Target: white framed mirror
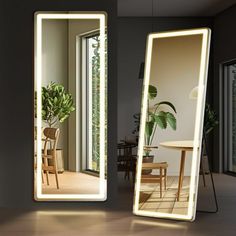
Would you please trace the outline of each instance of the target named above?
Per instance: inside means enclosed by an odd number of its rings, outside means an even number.
[[[35,72],[34,76],[35,88],[35,128],[34,141],[35,145],[34,160],[34,197],[36,201],[105,201],[107,194],[106,188],[107,140],[107,45],[106,13],[102,12],[36,12],[35,17]]]
[[[205,28],[197,29],[175,31],[150,34],[147,39],[144,80],[139,139],[137,167],[133,212],[137,215],[193,221],[195,219],[200,161],[202,140],[205,102],[210,42],[210,29]]]

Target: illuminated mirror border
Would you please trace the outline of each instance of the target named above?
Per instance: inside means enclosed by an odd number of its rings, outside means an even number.
[[[37,127],[37,138],[36,136],[37,141],[36,148],[37,152],[37,156],[36,167],[37,165],[36,181],[34,193],[34,197],[36,201],[105,201],[107,197],[107,190],[105,171],[106,143],[105,145],[106,135],[106,125],[105,123],[106,119],[105,98],[106,100],[105,61],[105,42],[106,20],[106,13],[102,12],[94,12],[64,13],[57,13],[35,12],[35,66],[35,72],[34,76],[35,80],[35,91],[41,91],[42,83],[42,21],[50,19],[64,19],[69,20],[76,19],[99,20],[100,30],[100,90],[100,118],[99,116],[100,124],[100,163],[99,186],[99,194],[42,194],[42,180],[41,176],[42,160],[42,153],[41,134],[42,120],[38,118],[35,124]],[[42,113],[41,108],[42,108],[41,99],[41,92],[37,92],[37,108],[36,113],[37,117],[42,117]]]
[[[159,33],[153,33],[148,35],[146,50],[145,67],[143,89],[142,104],[141,113],[140,128],[138,150],[138,156],[136,172],[136,177],[134,197],[133,213],[136,215],[152,217],[173,219],[180,220],[186,220],[191,221],[195,220],[199,176],[200,160],[201,146],[203,131],[204,114],[207,83],[208,66],[210,46],[210,40],[211,30],[207,28],[200,28],[202,29],[197,29],[174,31]],[[200,70],[198,82],[198,92],[195,123],[194,132],[194,138],[191,171],[190,186],[190,190],[188,207],[188,211],[187,215],[172,214],[157,212],[152,212],[144,210],[139,210],[140,187],[141,183],[141,178],[142,164],[143,154],[144,138],[146,115],[147,110],[148,90],[150,77],[151,63],[153,40],[159,38],[166,38],[170,37],[187,36],[198,35],[202,35],[202,42],[201,55]]]

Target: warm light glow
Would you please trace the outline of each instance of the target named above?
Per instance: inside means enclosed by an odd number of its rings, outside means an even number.
[[[97,211],[91,210],[93,211],[87,210],[88,211],[82,210],[84,211],[72,210],[39,210],[41,211],[36,211],[36,214],[40,216],[42,215],[42,216],[46,215],[53,216],[60,216],[64,215],[69,216],[99,216],[104,217],[106,216],[106,212],[104,211]]]
[[[199,170],[200,162],[201,144],[203,128],[204,113],[205,105],[205,101],[207,81],[208,65],[210,37],[210,29],[204,28],[203,29],[185,30],[181,31],[158,33],[153,33],[148,36],[146,53],[145,72],[144,76],[143,93],[140,126],[138,153],[137,169],[135,189],[134,203],[133,210],[134,214],[139,215],[152,217],[167,218],[181,220],[188,220],[193,221],[195,218],[198,187]],[[152,52],[153,40],[159,38],[175,37],[182,36],[195,35],[203,35],[202,42],[201,59],[199,79],[198,86],[197,85],[198,90],[196,116],[194,132],[193,152],[192,157],[191,175],[190,182],[190,189],[188,209],[188,215],[172,214],[157,212],[152,212],[145,210],[139,210],[139,201],[140,191],[141,175],[142,163],[144,140],[145,124],[147,111],[148,89],[150,77]]]
[[[106,153],[105,148],[105,84],[105,30],[106,18],[105,13],[65,13],[61,14],[51,13],[41,13],[39,12],[35,14],[35,30],[36,28],[35,37],[35,80],[37,95],[37,162],[36,186],[35,191],[35,199],[38,201],[44,200],[61,201],[61,200],[68,201],[74,200],[83,201],[105,201],[107,196],[106,184],[105,175],[105,157]],[[97,19],[100,23],[100,167],[99,194],[42,194],[42,181],[41,176],[42,160],[42,156],[41,152],[42,148],[41,139],[42,115],[41,113],[42,109],[41,98],[42,76],[42,20],[47,19],[83,19],[92,20]]]
[[[195,100],[196,98],[197,100],[198,94],[198,86],[194,87],[190,92],[189,95],[189,99]]]
[[[157,226],[158,227],[162,227],[168,229],[172,228],[175,229],[186,229],[187,227],[188,226],[184,225],[177,224],[173,222],[174,223],[159,222],[155,221],[139,220],[132,220],[132,222],[131,227],[133,231],[135,229],[135,225],[145,225],[153,227]]]

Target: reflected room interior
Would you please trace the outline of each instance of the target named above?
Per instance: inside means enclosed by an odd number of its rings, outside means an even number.
[[[99,19],[42,19],[42,90],[41,88],[42,97],[42,194],[100,194],[100,188],[100,117],[100,23]],[[35,174],[37,168],[35,163]]]
[[[196,112],[197,91],[195,92],[198,84],[200,67],[202,42],[202,34],[197,35],[192,35],[163,38],[154,38],[153,43],[150,74],[148,101],[148,112],[145,131],[145,141],[140,191],[139,209],[144,210],[164,213],[186,215],[188,210],[188,204],[189,198],[193,143]]]

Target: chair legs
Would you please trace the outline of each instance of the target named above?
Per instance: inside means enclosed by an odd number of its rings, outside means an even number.
[[[58,177],[58,173],[56,169],[55,171],[55,175],[56,181],[57,189],[59,189],[59,184]]]
[[[46,171],[46,175],[47,185],[49,185],[49,171]]]
[[[42,175],[42,183],[44,183],[44,179],[43,174],[44,174],[42,169],[41,173]]]
[[[49,185],[49,172],[50,171],[46,170],[46,175],[47,185]],[[48,160],[49,159],[45,158],[44,163],[45,167],[48,167]]]
[[[57,189],[59,189],[59,182],[58,177],[57,164],[55,160],[54,162],[54,168],[51,170],[50,171],[55,174],[55,177]],[[49,182],[49,171],[47,167],[48,167],[48,160],[46,157],[44,160],[43,166],[44,164],[46,176],[47,185],[51,184]],[[44,183],[44,179],[43,177],[44,171],[42,168],[42,183]]]
[[[167,179],[167,169],[164,169],[164,178],[165,176],[164,183],[164,187],[166,191]]]
[[[167,169],[164,169],[164,176],[162,173],[162,168],[160,168],[160,198],[162,198],[162,185],[164,180],[164,188],[166,191],[167,187],[166,189],[167,183]]]
[[[55,158],[54,160],[54,169],[55,177],[56,181],[57,189],[59,189],[59,185],[58,176],[57,163]]]
[[[163,180],[162,175],[163,177],[162,172],[162,168],[160,168],[160,198],[162,198],[162,186]]]
[[[155,173],[147,175],[142,175],[141,178],[141,183],[157,183],[159,184],[160,194],[160,198],[164,197],[163,196],[163,186],[165,191],[167,190],[167,168],[168,166],[166,162],[161,162],[163,163],[143,163],[143,165],[142,169],[149,170],[157,169],[159,170],[159,174],[157,173],[156,175]],[[157,186],[155,186],[155,189],[159,187]]]
[[[167,177],[165,176],[163,177],[161,177],[160,180],[160,198],[162,198],[162,184],[164,181],[164,188],[166,191],[167,187],[166,189],[167,183]]]

